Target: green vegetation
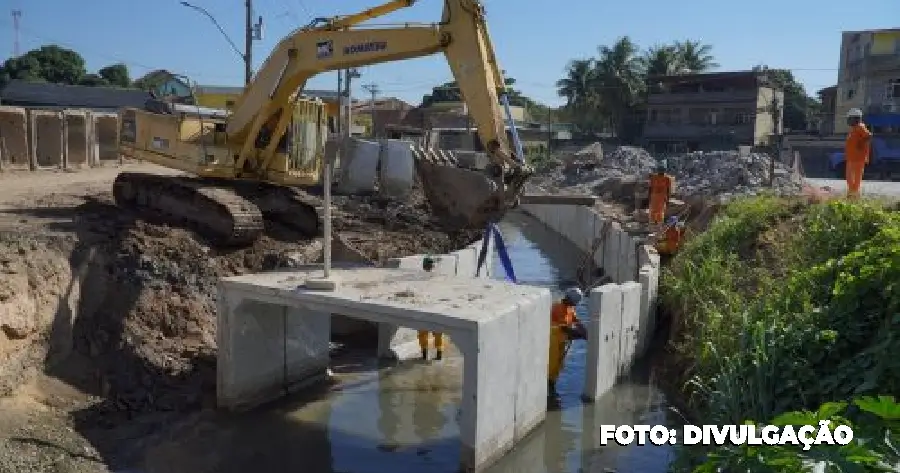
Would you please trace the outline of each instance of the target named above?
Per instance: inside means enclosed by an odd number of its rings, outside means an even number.
[[[854,438],[846,445],[812,445],[807,450],[803,445],[726,447],[709,454],[693,471],[697,473],[715,473],[719,471],[739,471],[751,473],[797,473],[811,471],[814,463],[824,463],[827,467],[825,471],[856,472],[896,472],[900,465],[900,451],[897,447],[900,443],[900,406],[892,396],[856,398],[852,403],[842,402],[826,403],[814,411],[789,412],[771,420],[767,425],[783,427],[789,425],[796,427],[806,425],[814,427],[816,432],[809,437],[816,437],[822,421],[830,421],[826,426],[833,431],[839,425],[851,427]]]
[[[95,75],[87,72],[84,59],[75,51],[54,45],[46,45],[28,52],[20,56],[7,59],[0,68],[0,87],[4,86],[12,80],[23,80],[31,82],[42,82],[73,85],[130,87],[131,83],[127,66],[123,64],[114,64],[100,69]]]
[[[584,58],[571,61],[565,76],[557,82],[558,94],[567,100],[562,112],[583,131],[615,131],[621,139],[629,140],[639,135],[644,116],[644,106],[649,92],[659,91],[660,85],[654,78],[661,76],[709,72],[718,67],[712,52],[712,46],[689,40],[653,46],[644,51],[628,37],[620,37],[613,45],[599,45],[597,58]],[[790,71],[769,69],[773,80],[785,90],[784,126],[791,129],[804,129],[819,105],[795,79]]]
[[[900,219],[898,213],[873,200],[854,203],[843,201],[815,204],[772,197],[753,197],[728,204],[707,231],[688,242],[663,275],[661,294],[663,304],[673,313],[674,326],[671,346],[691,412],[705,423],[736,424],[746,420],[769,420],[786,412],[813,409],[822,404],[864,396],[900,393]]]

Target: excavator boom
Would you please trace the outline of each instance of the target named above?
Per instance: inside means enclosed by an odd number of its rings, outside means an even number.
[[[264,63],[233,109],[226,130],[230,142],[243,143],[235,167],[251,176],[264,174],[290,121],[290,110],[296,91],[303,88],[310,77],[323,72],[421,57],[443,52],[459,87],[462,98],[477,129],[482,146],[488,153],[493,164],[485,171],[463,169],[435,160],[419,159],[416,166],[433,209],[450,226],[475,227],[497,218],[516,201],[530,172],[514,153],[509,143],[497,92],[506,88],[487,31],[482,3],[476,0],[445,0],[442,20],[438,24],[387,28],[351,28],[354,24],[409,5],[412,1],[394,1],[359,14],[327,21],[322,25],[298,30],[281,41]],[[263,150],[257,150],[260,136],[266,137]]]
[[[121,110],[120,150],[121,154],[187,172],[190,176],[167,177],[137,173],[120,173],[113,187],[117,204],[170,217],[193,226],[221,243],[243,245],[255,240],[271,221],[288,226],[310,236],[319,234],[319,200],[308,195],[321,181],[322,164],[337,143],[325,147],[327,132],[325,105],[319,101],[305,98],[300,94],[308,79],[318,73],[444,53],[482,144],[492,161],[486,169],[470,169],[459,165],[442,153],[416,153],[416,169],[436,220],[453,229],[480,227],[501,217],[516,202],[531,171],[511,149],[497,94],[505,87],[486,28],[483,8],[479,0],[445,0],[440,23],[368,28],[358,26],[363,22],[412,5],[415,0],[395,0],[352,15],[318,20],[281,40],[228,113],[185,104],[151,101],[144,109],[128,108]]]

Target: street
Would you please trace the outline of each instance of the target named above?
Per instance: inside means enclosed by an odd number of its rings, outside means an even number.
[[[900,182],[880,181],[863,181],[862,188],[863,195],[878,195],[890,197],[900,198]],[[828,187],[832,190],[839,193],[846,193],[846,181],[842,180],[832,179],[806,178],[806,182],[816,187]]]

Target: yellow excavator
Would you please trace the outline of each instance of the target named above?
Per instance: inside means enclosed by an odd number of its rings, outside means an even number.
[[[533,172],[510,146],[499,98],[506,87],[486,28],[484,7],[479,0],[445,0],[441,22],[432,24],[405,24],[394,27],[362,27],[358,24],[414,4],[416,0],[395,0],[356,14],[316,20],[281,40],[228,113],[153,100],[144,109],[124,108],[121,115],[120,152],[127,156],[188,172],[189,176],[167,176],[128,172],[120,173],[113,186],[117,205],[163,214],[193,226],[224,244],[247,244],[263,233],[266,221],[275,220],[314,235],[319,229],[318,201],[306,193],[321,187],[326,147],[325,142],[327,118],[321,103],[301,96],[308,78],[323,72],[444,53],[491,163],[486,169],[468,169],[445,159],[445,154],[417,154],[415,166],[434,216],[448,228],[482,228],[516,205],[524,184]]]

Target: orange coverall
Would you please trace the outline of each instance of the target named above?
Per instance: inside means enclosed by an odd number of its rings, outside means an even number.
[[[859,197],[861,184],[865,166],[869,161],[869,152],[870,140],[872,135],[862,122],[850,127],[845,144],[845,174],[848,190],[847,194],[849,198],[855,198]]]
[[[565,349],[568,339],[568,335],[563,331],[563,327],[570,326],[578,321],[574,307],[566,304],[560,301],[553,305],[551,311],[551,325],[549,355],[548,372],[548,376],[549,380],[555,382],[559,376],[564,365]]]
[[[661,254],[666,254],[670,255],[675,253],[680,245],[683,229],[678,227],[677,225],[672,225],[667,228],[665,232],[665,239],[656,247]]]
[[[673,183],[673,177],[664,173],[658,173],[650,176],[649,189],[649,219],[651,224],[659,224],[663,222],[668,201],[672,191]]]

